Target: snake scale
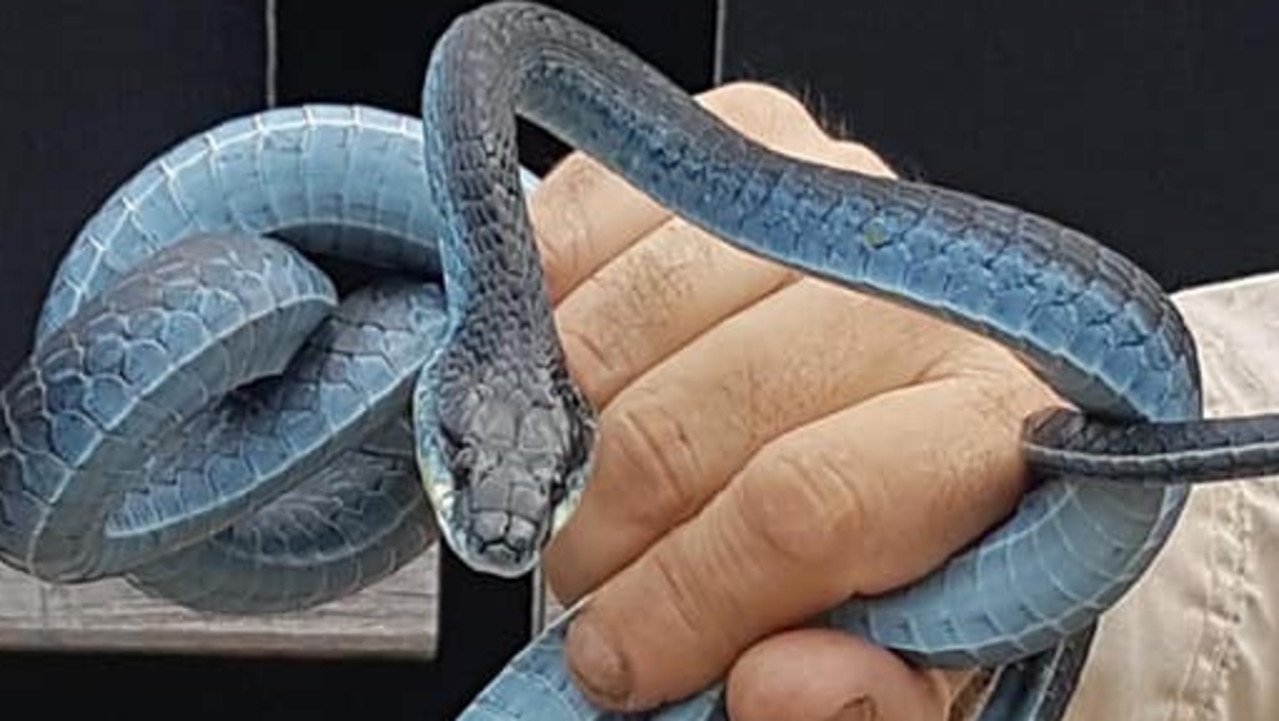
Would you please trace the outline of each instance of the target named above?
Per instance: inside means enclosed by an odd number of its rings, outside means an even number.
[[[937,316],[1005,343],[1073,405],[1027,419],[1023,444],[1034,481],[1012,516],[928,576],[893,593],[850,600],[820,619],[928,665],[995,667],[997,684],[982,718],[1045,721],[1062,715],[1100,615],[1141,577],[1175,526],[1193,483],[1257,476],[1277,467],[1279,423],[1271,417],[1204,420],[1195,345],[1174,305],[1140,268],[1083,234],[1031,213],[945,188],[836,170],[774,154],[734,132],[629,51],[568,15],[532,4],[503,1],[459,16],[432,49],[418,119],[363,106],[305,105],[230,120],[168,149],[116,190],[76,236],[55,274],[37,325],[33,351],[0,395],[0,559],[42,580],[72,584],[119,575],[150,595],[215,613],[277,613],[319,605],[376,583],[441,538],[476,570],[515,577],[535,567],[542,547],[571,511],[590,472],[595,416],[566,371],[524,199],[535,181],[517,165],[516,116],[529,119],[591,156],[672,211],[749,253]],[[462,715],[473,721],[581,721],[613,717],[589,706],[569,681],[560,648],[572,608],[523,650]],[[726,718],[718,685],[648,717],[688,721]],[[327,256],[376,268],[376,279],[342,297],[318,263]]]

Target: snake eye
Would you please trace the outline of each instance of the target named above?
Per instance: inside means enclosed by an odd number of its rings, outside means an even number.
[[[443,442],[443,454],[445,458],[451,465],[456,464],[458,455],[466,449],[467,445],[464,441],[464,437],[460,429],[454,424],[448,421],[446,416],[442,416],[438,425],[439,436]]]
[[[519,446],[523,452],[533,455],[554,455],[562,451],[566,444],[566,425],[562,419],[562,414],[550,408],[533,408],[527,412],[519,430]]]
[[[478,457],[478,452],[473,446],[465,445],[459,448],[454,447],[454,451],[450,457],[450,468],[456,477],[468,475],[474,467]]]

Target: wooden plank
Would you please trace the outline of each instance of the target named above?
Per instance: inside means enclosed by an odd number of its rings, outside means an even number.
[[[0,567],[0,650],[102,650],[140,652],[183,652],[324,657],[380,656],[428,660],[435,655],[438,590],[438,545],[390,578],[351,597],[305,612],[267,617],[222,617],[203,614],[148,597],[117,578],[75,586],[53,586],[36,580],[7,567]]]

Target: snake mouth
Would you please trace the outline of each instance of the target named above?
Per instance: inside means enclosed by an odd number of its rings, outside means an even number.
[[[492,542],[477,541],[472,542],[472,549],[469,562],[472,567],[485,572],[507,578],[520,577],[532,571],[538,560],[538,554],[503,540]]]
[[[530,573],[538,563],[541,549],[549,539],[550,527],[545,523],[538,523],[505,510],[481,510],[476,508],[469,486],[457,484],[451,475],[429,462],[419,464],[427,495],[431,502],[440,536],[455,555],[473,570],[506,578],[515,578]]]
[[[549,528],[506,511],[474,510],[468,504],[467,493],[464,489],[459,495],[454,527],[460,530],[459,543],[453,545],[453,550],[470,566],[479,571],[507,578],[514,578],[532,571],[539,559],[541,549],[549,535]]]

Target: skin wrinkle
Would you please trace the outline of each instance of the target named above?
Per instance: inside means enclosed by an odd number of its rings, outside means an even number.
[[[591,201],[611,190],[615,193],[629,187],[619,176],[599,166],[584,155],[572,154],[558,165],[529,203],[529,213],[542,256],[547,282],[552,290],[552,301],[558,305],[596,271],[661,224],[670,214],[650,199],[638,193],[629,194],[625,212],[619,215],[616,208],[600,207]],[[604,233],[593,220],[606,221],[611,232]],[[627,231],[621,235],[614,227],[620,223]],[[553,197],[554,203],[538,200]]]
[[[669,273],[662,272],[661,258],[648,247],[650,243],[642,243],[628,249],[609,264],[617,269],[616,274],[602,273],[593,275],[582,286],[595,286],[593,296],[606,299],[601,313],[625,320],[611,326],[616,332],[609,346],[624,353],[627,346],[624,342],[630,333],[659,329],[679,312],[681,299],[688,294],[689,284],[679,282],[678,271],[688,264],[683,260],[671,264]],[[654,232],[659,234],[671,228],[671,222],[667,221]],[[629,358],[623,355],[619,364],[624,366]]]
[[[814,447],[807,441],[787,445],[785,435],[777,440],[776,461],[769,457],[767,447],[760,455],[760,466],[780,469],[758,475],[786,479],[785,483],[775,483],[776,488],[761,490],[741,504],[748,508],[757,508],[769,518],[809,519],[790,527],[777,527],[774,521],[754,524],[755,533],[774,541],[773,546],[811,547],[811,558],[794,549],[784,556],[796,567],[826,567],[833,559],[848,557],[868,560],[847,573],[852,574],[850,584],[831,594],[832,599],[845,598],[855,593],[884,593],[946,561],[950,550],[982,530],[981,526],[939,529],[952,534],[929,539],[939,550],[921,559],[918,565],[904,566],[890,574],[878,560],[901,557],[903,537],[879,531],[874,519],[882,518],[895,501],[893,491],[883,479],[929,473],[952,482],[934,484],[918,515],[924,518],[947,512],[956,503],[971,503],[972,487],[956,480],[973,476],[971,469],[985,468],[975,461],[927,448],[911,455],[908,470],[901,466],[893,469],[878,468],[875,456],[855,451],[853,444],[839,449],[838,465],[824,444]],[[805,504],[778,505],[777,499],[791,499],[795,488],[820,489],[837,495],[809,499]],[[729,488],[754,489],[747,470]],[[785,533],[815,534],[791,544],[777,540]],[[813,424],[840,423],[834,414]],[[817,549],[828,548],[832,559],[819,558]],[[875,397],[898,395],[892,391]],[[949,450],[959,444],[945,444]]]
[[[723,576],[727,582],[721,586],[718,595],[719,605],[707,604],[707,609],[718,609],[717,615],[748,621],[731,627],[749,642],[754,643],[770,633],[768,629],[760,628],[758,623],[748,623],[755,614],[745,601],[748,597],[745,586],[756,583],[770,574],[771,563],[764,553],[742,553],[741,538],[752,538],[749,531],[741,532],[740,528],[748,528],[746,518],[739,512],[732,521],[718,526],[715,533],[709,534],[707,557],[714,559],[710,567],[723,569]],[[722,630],[729,644],[720,655],[727,661],[738,658],[741,638],[732,639],[727,626]],[[726,495],[716,496],[712,503],[740,510],[742,503],[733,504]],[[736,544],[730,522],[739,525]],[[731,486],[730,492],[740,492],[740,486]],[[802,623],[803,617],[796,617],[793,624]],[[676,532],[690,533],[682,528]],[[814,613],[821,609],[813,608]]]
[[[724,594],[719,603],[697,598],[692,586],[683,578],[687,572],[681,564],[676,564],[669,554],[654,554],[650,561],[664,583],[663,587],[668,593],[662,595],[659,602],[669,604],[690,635],[697,636],[702,643],[700,651],[709,655],[731,658],[737,641],[726,633],[726,628],[706,621],[701,615],[709,609],[732,607],[733,594]],[[730,567],[740,561],[737,554],[730,552],[716,554],[712,557],[731,559],[726,563],[720,563],[723,573],[730,575],[737,569]]]
[[[858,294],[847,293],[839,299],[847,303],[839,307],[826,303],[818,320],[830,331],[825,335],[853,339],[853,345],[836,344],[832,350],[822,338],[801,335],[799,340],[815,346],[788,344],[774,348],[764,347],[746,354],[747,383],[737,385],[748,395],[755,395],[753,408],[745,398],[738,398],[740,404],[751,409],[761,421],[770,421],[781,416],[792,415],[797,407],[803,409],[802,416],[820,415],[833,410],[852,395],[847,379],[830,373],[830,368],[862,362],[873,366],[881,361],[866,359],[864,317],[870,311],[869,299]],[[825,294],[830,287],[804,281],[788,290],[789,298],[801,295],[811,298]],[[768,434],[791,430],[793,426],[766,425],[759,430]],[[891,356],[899,354],[877,342],[871,346]],[[787,361],[779,369],[771,353],[785,355]],[[906,340],[911,335],[903,330],[895,339]],[[783,394],[776,393],[775,388],[788,388],[791,392]],[[767,394],[757,392],[762,388],[771,389]],[[768,309],[780,316],[782,309]],[[882,360],[887,364],[893,364],[892,357]],[[765,406],[763,399],[775,401]]]
[[[662,528],[671,520],[682,520],[700,508],[701,496],[686,479],[703,477],[698,451],[689,441],[689,436],[681,419],[670,415],[664,405],[654,404],[645,407],[625,409],[615,416],[616,420],[611,429],[614,446],[623,457],[630,459],[630,465],[640,471],[645,481],[645,487],[634,486],[643,498],[637,498],[636,508],[649,510],[632,516],[632,520],[645,529]]]
[[[803,421],[780,424],[779,419],[793,417],[797,418],[820,417],[836,409],[849,394],[846,380],[828,373],[830,364],[838,365],[862,354],[858,346],[837,357],[831,357],[831,353],[807,353],[804,346],[789,344],[783,349],[791,361],[777,369],[770,356],[756,352],[749,346],[742,349],[744,362],[727,373],[716,384],[724,393],[726,415],[737,420],[736,426],[747,431],[742,448],[747,456],[759,450],[771,436],[795,429]],[[857,304],[848,306],[840,319],[856,321],[849,326],[859,325],[854,316],[861,315],[864,297],[850,295],[849,300]],[[830,333],[858,337],[857,330],[834,327]],[[736,319],[730,319],[725,326],[738,326]],[[789,389],[787,393],[776,392],[780,388]],[[736,333],[747,332],[733,327]]]
[[[839,402],[831,400],[847,397],[849,393],[846,379],[830,372],[830,367],[842,367],[864,353],[865,330],[861,319],[866,311],[865,297],[849,294],[839,300],[845,302],[839,314],[829,320],[827,327],[830,335],[840,335],[853,341],[849,347],[835,346],[837,353],[813,347],[811,354],[806,347],[790,348],[796,351],[780,377],[775,374],[762,380],[762,387],[772,384],[800,391],[802,395],[772,393],[761,397],[771,399],[775,404],[759,408],[761,418],[773,418],[783,415],[785,407],[799,404],[806,409],[819,413],[831,410]],[[803,287],[795,286],[795,293],[822,294],[825,289],[819,285],[804,282]],[[759,380],[760,371],[766,370],[767,358],[761,358],[757,364],[748,364]]]
[[[827,568],[837,558],[847,555],[864,556],[855,541],[849,549],[849,539],[864,539],[874,516],[867,498],[865,482],[874,475],[861,473],[857,483],[852,483],[840,469],[833,466],[828,455],[823,453],[803,454],[804,449],[791,447],[769,454],[765,452],[757,463],[752,463],[729,489],[742,497],[736,505],[751,536],[756,538],[778,558],[797,568]],[[857,590],[856,584],[831,574],[822,574],[836,582],[824,595],[834,598],[849,597]],[[779,477],[787,480],[783,485],[778,482]]]
[[[597,303],[566,301],[565,313],[573,313],[581,306],[590,307],[590,325],[602,339],[591,339],[594,371],[588,375],[588,395],[599,404],[607,404],[628,379],[626,374],[642,375],[664,356],[676,353],[697,339],[696,329],[689,325],[688,311],[701,292],[714,292],[715,276],[725,269],[734,270],[740,267],[759,273],[763,282],[741,283],[752,291],[743,295],[738,288],[717,293],[733,295],[731,303],[721,303],[703,320],[713,326],[774,292],[779,285],[774,267],[715,240],[681,220],[665,223],[645,242],[620,255],[607,269],[583,283],[583,293],[591,299],[602,299]],[[637,339],[660,339],[658,347],[636,347]],[[574,328],[571,333],[580,337],[589,335]],[[671,327],[680,330],[678,335],[670,336]]]
[[[606,377],[610,366],[609,356],[591,334],[562,322],[557,325],[570,373],[585,395],[598,405],[609,400],[603,388],[601,379]]]
[[[780,410],[775,402],[769,402],[770,395],[761,391],[769,379],[767,373],[756,364],[748,362],[739,372],[742,377],[730,376],[716,385],[725,396],[732,398],[736,387],[745,389],[744,396],[739,404],[726,404],[731,410],[728,417],[739,431],[747,440],[748,447],[757,448],[768,440],[766,433],[754,419],[775,417]]]

